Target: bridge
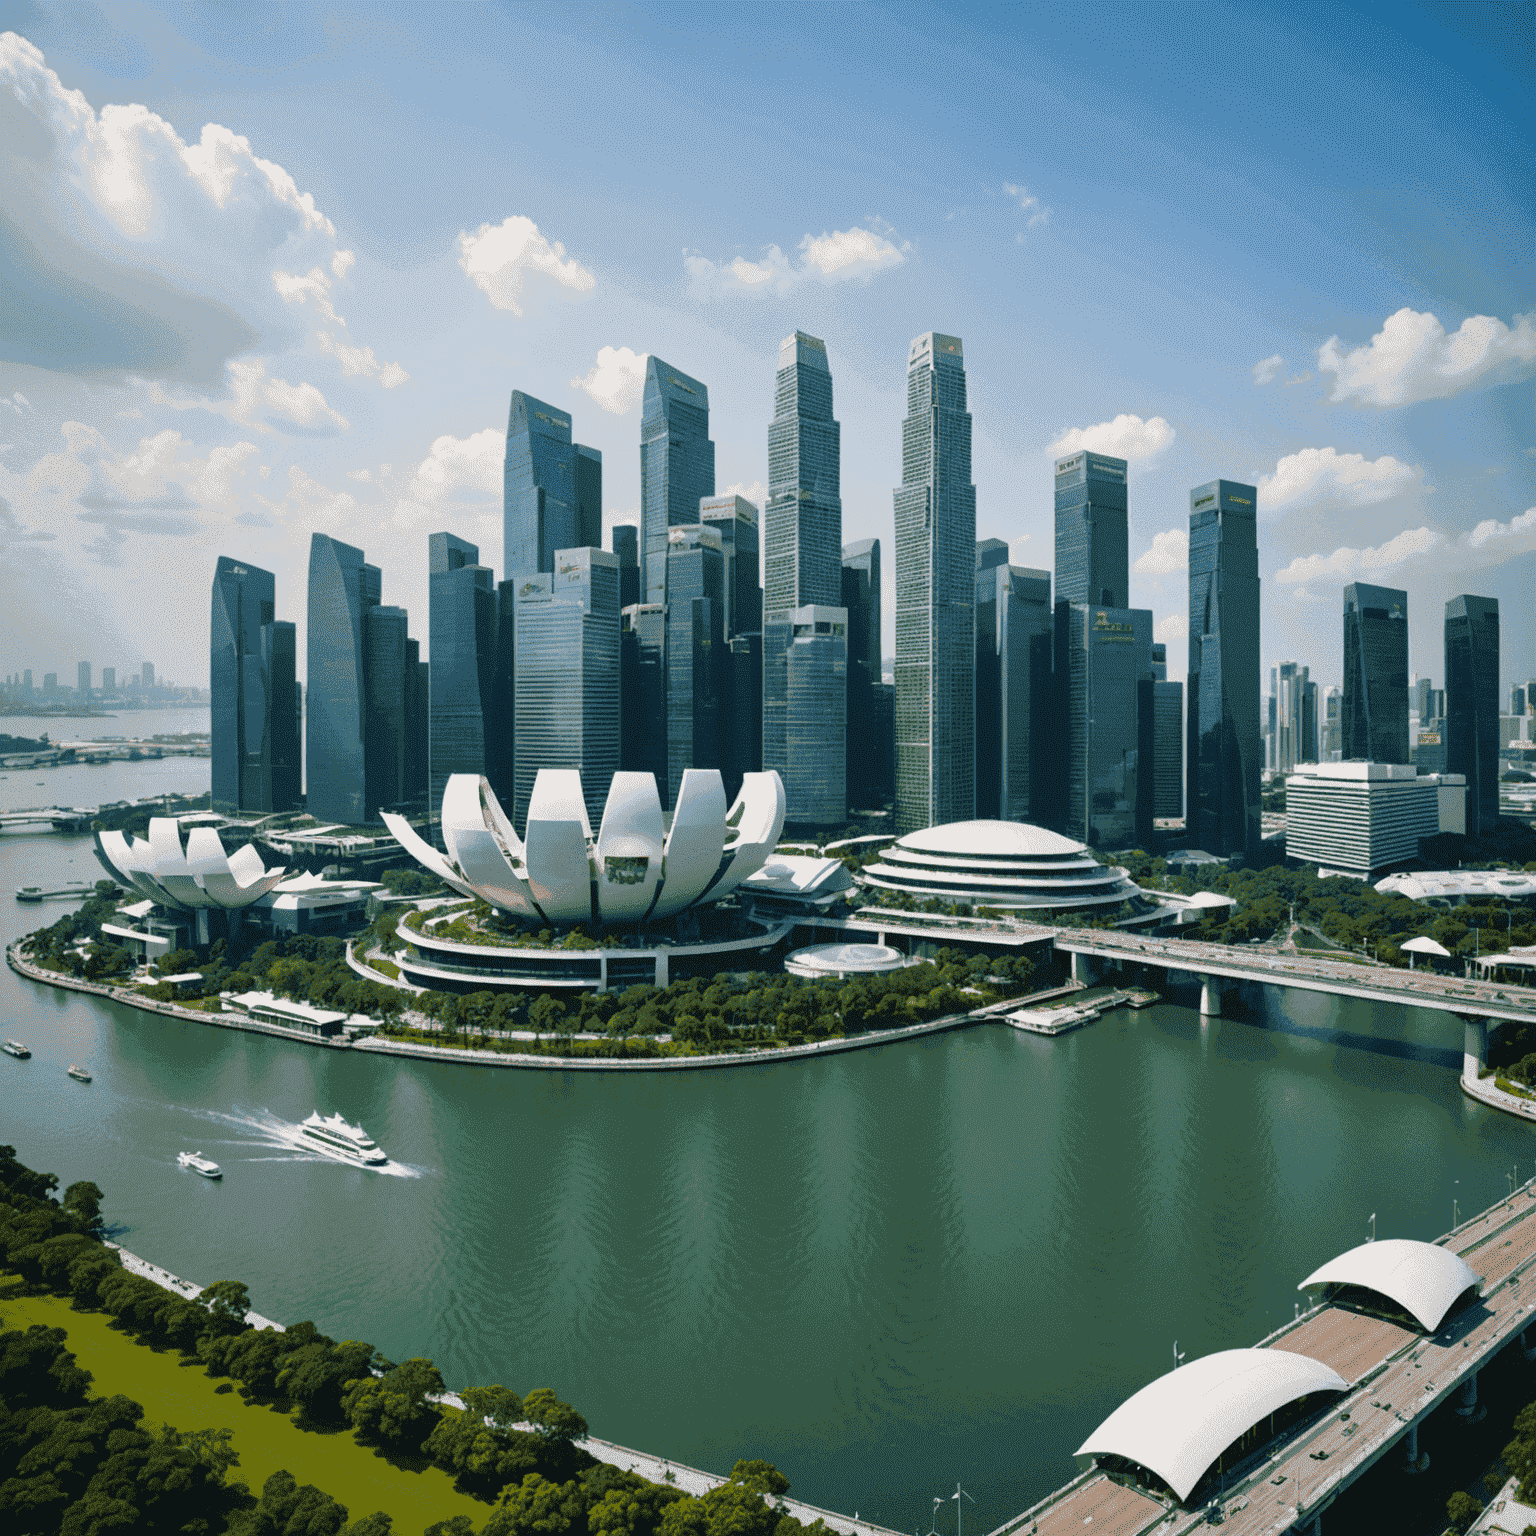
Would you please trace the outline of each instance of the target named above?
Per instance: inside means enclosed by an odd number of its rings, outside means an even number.
[[[55,831],[81,832],[89,829],[91,824],[100,814],[100,808],[70,808],[53,807],[20,810],[0,813],[0,830],[26,826],[47,824]]]
[[[1466,1262],[1481,1282],[1481,1295],[1464,1305],[1456,1301],[1432,1332],[1322,1301],[1262,1340],[1258,1347],[1300,1355],[1339,1375],[1346,1389],[1336,1400],[1267,1438],[1259,1425],[1239,1427],[1231,1439],[1241,1445],[1244,1429],[1268,1441],[1246,1451],[1227,1445],[1236,1463],[1212,1480],[1208,1469],[1197,1508],[1126,1475],[1111,1475],[1095,1464],[1065,1486],[996,1529],[994,1536],[1081,1536],[1085,1529],[1117,1536],[1179,1536],[1218,1522],[1235,1536],[1321,1535],[1324,1510],[1371,1468],[1391,1462],[1404,1473],[1428,1466],[1419,1431],[1434,1410],[1455,1398],[1458,1413],[1469,1419],[1482,1416],[1477,1403],[1478,1372],[1503,1349],[1518,1340],[1528,1360],[1536,1357],[1536,1308],[1522,1297],[1522,1279],[1529,1280],[1536,1260],[1536,1186],[1536,1179],[1436,1241]],[[1213,1445],[1203,1464],[1211,1470],[1220,1465]]]

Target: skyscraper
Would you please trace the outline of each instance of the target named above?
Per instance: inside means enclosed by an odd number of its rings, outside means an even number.
[[[841,606],[847,611],[848,671],[847,740],[855,745],[846,763],[849,805],[868,809],[885,803],[893,793],[893,746],[882,726],[877,701],[882,682],[882,585],[880,540],[868,539],[844,545],[842,556]]]
[[[727,704],[722,713],[722,773],[728,802],[733,803],[746,773],[762,770],[762,722],[763,638],[760,632],[734,635],[728,642]]]
[[[1343,637],[1344,678],[1342,711],[1343,759],[1405,765],[1409,760],[1408,727],[1408,600],[1406,591],[1356,583],[1344,588]]]
[[[611,534],[611,547],[619,561],[621,610],[640,602],[638,528],[632,524],[615,524]]]
[[[289,812],[299,808],[302,791],[300,690],[296,678],[296,625],[290,621],[276,621],[262,628],[262,649],[268,689],[269,751],[271,794],[269,808],[272,812]]]
[[[1221,856],[1257,850],[1261,841],[1260,606],[1254,487],[1218,479],[1190,492],[1188,660],[1186,722],[1186,836],[1197,846]]]
[[[1180,819],[1183,814],[1183,684],[1167,680],[1166,645],[1156,641],[1152,647],[1153,693],[1153,817],[1163,819]]]
[[[364,698],[365,702],[364,789],[365,820],[377,820],[381,809],[397,810],[405,799],[408,690],[414,683],[407,670],[407,613],[402,607],[374,604],[364,611]]]
[[[1447,603],[1445,613],[1445,771],[1467,776],[1466,830],[1469,837],[1491,832],[1499,816],[1499,680],[1500,650],[1499,607],[1496,599],[1461,594]]]
[[[1040,792],[1049,778],[1050,736],[1049,713],[1052,699],[1053,621],[1050,572],[1008,565],[1005,560],[978,571],[976,598],[976,816],[1039,822],[1046,811]],[[979,561],[989,553],[984,546],[996,540],[977,545]]]
[[[430,774],[430,664],[420,660],[420,642],[408,636],[406,643],[405,666],[405,737],[403,761],[402,801],[414,815],[427,808]]]
[[[928,332],[911,342],[908,364],[908,415],[903,424],[903,484],[894,494],[896,561],[896,652],[895,656],[896,830],[899,834],[974,816],[974,674],[975,488],[971,481],[971,418],[967,409],[962,340]]]
[[[540,571],[553,571],[556,550],[601,543],[601,453],[572,442],[570,414],[518,391],[512,392],[504,469],[504,575],[508,579]]]
[[[365,748],[364,615],[381,597],[381,571],[365,561],[361,550],[319,533],[312,535],[308,579],[306,759],[307,775],[307,808],[318,820],[357,826],[365,821]]]
[[[788,819],[820,826],[841,827],[847,820],[846,758],[847,654],[847,613],[842,607],[808,604],[782,612],[787,623],[770,625],[763,642],[784,647],[784,749],[778,761],[765,761],[765,767],[777,768],[784,783]],[[786,645],[782,631],[789,630]]]
[[[92,669],[90,661],[80,661],[77,666],[77,689],[83,699],[88,698],[92,691]]]
[[[666,689],[665,661],[667,607],[663,604],[634,604],[624,609],[621,618],[621,766],[627,771],[652,773],[663,796],[667,773]]]
[[[1269,766],[1280,774],[1290,774],[1299,763],[1316,761],[1315,685],[1310,683],[1308,668],[1289,660],[1271,668],[1272,759]],[[1308,697],[1311,701],[1310,732],[1308,728]]]
[[[614,773],[619,769],[621,753],[619,665],[618,559],[614,554],[594,547],[557,550],[554,572],[530,576],[519,583],[515,601],[516,665],[514,750],[516,823],[523,826],[539,768],[580,769],[590,825],[598,827]]]
[[[494,689],[497,628],[496,595],[493,571],[478,562],[478,547],[450,533],[444,532],[429,535],[429,648],[431,671],[429,813],[437,815],[448,777],[454,773],[489,774],[487,750],[497,728]]]
[[[640,593],[642,603],[664,603],[669,528],[698,523],[700,502],[715,495],[715,444],[709,439],[708,388],[651,354],[646,366],[641,427]]]
[[[103,667],[102,672],[102,692],[107,695],[116,691],[116,669],[112,667]]]
[[[1123,608],[1128,607],[1128,507],[1127,460],[1081,450],[1055,461],[1055,559],[1056,601]]]
[[[760,585],[760,561],[758,511],[755,505],[741,496],[732,495],[704,499],[700,505],[700,523],[714,529],[720,536],[724,558],[725,633],[727,640],[739,634],[761,633],[762,624],[762,589]]]
[[[221,556],[217,560],[212,585],[210,633],[210,731],[211,803],[216,810],[272,810],[271,759],[271,701],[262,632],[275,619],[275,578],[271,572]]]
[[[153,663],[147,661],[142,664],[141,674],[142,678],[142,685],[146,690],[151,689],[155,686],[155,671]]]
[[[722,715],[726,702],[729,660],[725,639],[725,561],[722,539],[714,527],[695,524],[670,529],[666,568],[666,626],[665,659],[667,766],[665,782],[659,784],[664,806],[671,807],[687,767],[723,767]]]

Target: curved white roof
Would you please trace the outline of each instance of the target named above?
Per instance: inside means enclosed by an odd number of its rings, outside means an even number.
[[[1436,1333],[1453,1302],[1469,1287],[1480,1285],[1480,1277],[1461,1257],[1442,1246],[1417,1240],[1387,1239],[1363,1244],[1329,1261],[1300,1283],[1297,1289],[1303,1291],[1334,1284],[1361,1286],[1387,1297],[1413,1316],[1428,1333]]]
[[[1085,845],[1032,824],[1000,820],[972,820],[938,825],[909,834],[900,839],[898,845],[927,852],[973,854],[1005,858],[1075,855],[1085,852]]]
[[[132,838],[119,831],[98,832],[95,839],[96,857],[115,879],[173,910],[220,909],[235,910],[249,905],[273,889],[284,878],[285,866],[266,869],[259,852],[249,843],[226,857],[218,833],[209,826],[191,826],[184,845],[177,818],[150,818],[147,839]]]
[[[1268,1348],[1226,1350],[1193,1361],[1149,1383],[1114,1411],[1079,1448],[1077,1456],[1117,1454],[1157,1473],[1183,1501],[1226,1447],[1269,1414],[1307,1394],[1323,1390],[1346,1391],[1347,1383],[1331,1368],[1307,1356]]]
[[[1427,936],[1419,936],[1404,942],[1400,947],[1402,951],[1426,954],[1449,958],[1451,952],[1436,941]]]

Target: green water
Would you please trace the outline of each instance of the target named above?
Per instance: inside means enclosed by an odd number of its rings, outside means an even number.
[[[0,1136],[35,1166],[101,1183],[127,1246],[192,1279],[244,1278],[259,1312],[374,1341],[390,1355],[431,1354],[453,1384],[553,1385],[607,1438],[720,1471],[743,1455],[773,1459],[808,1501],[927,1531],[934,1498],[961,1480],[977,1499],[965,1529],[982,1533],[1073,1474],[1072,1452],[1105,1413],[1172,1362],[1173,1340],[1189,1355],[1251,1342],[1292,1312],[1298,1279],[1367,1234],[1433,1237],[1449,1225],[1453,1196],[1466,1212],[1505,1194],[1507,1170],[1529,1178],[1536,1147],[1531,1128],[1464,1100],[1456,1086],[1461,1027],[1434,1014],[1246,988],[1222,1020],[1201,1023],[1193,994],[1049,1041],[993,1025],[814,1062],[699,1074],[566,1076],[386,1061],[180,1024],[0,975],[0,1031],[31,1043],[30,1063],[0,1058]],[[16,885],[92,875],[88,839],[0,838],[0,927],[8,937],[64,909],[15,905]],[[281,1132],[316,1107],[360,1120],[400,1166],[383,1177],[295,1154]],[[227,1175],[212,1185],[174,1167],[182,1148],[214,1156]],[[89,1087],[64,1076],[71,1060],[95,1070]]]

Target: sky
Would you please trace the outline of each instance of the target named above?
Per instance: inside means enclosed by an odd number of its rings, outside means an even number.
[[[826,340],[842,437],[843,540],[883,540],[887,666],[893,646],[893,524],[909,340],[932,329],[964,339],[979,536],[1009,539],[1016,564],[1052,566],[1052,457],[1082,446],[1130,460],[1131,603],[1152,610],[1175,677],[1186,667],[1188,490],[1219,475],[1258,487],[1263,663],[1294,658],[1323,683],[1340,680],[1342,586],[1358,579],[1409,591],[1411,669],[1443,682],[1443,603],[1464,591],[1501,600],[1503,687],[1536,677],[1536,168],[1531,103],[1536,9],[1530,3],[1008,6],[328,5],[238,7],[0,3],[0,671],[73,674],[79,659],[206,684],[210,578],[221,553],[271,569],[304,658],[307,549],[316,530],[362,546],[426,647],[426,536],[444,528],[474,541],[501,578],[501,459],[511,390],[518,388],[572,413],[575,438],[603,451],[605,527],[638,517],[640,379],[652,353],[708,384],[719,491],[763,497],[778,345],[796,327]]]

